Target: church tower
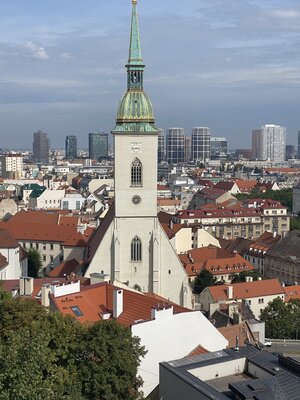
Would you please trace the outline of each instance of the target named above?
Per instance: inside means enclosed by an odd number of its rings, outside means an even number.
[[[89,264],[86,271],[86,277],[95,272],[108,275],[110,280],[122,282],[135,289],[147,292],[154,292],[177,303],[190,306],[191,297],[187,281],[187,276],[166,234],[159,223],[157,216],[157,158],[158,136],[159,131],[155,126],[151,101],[144,91],[143,85],[144,71],[145,66],[142,58],[137,10],[137,0],[132,0],[132,12],[129,57],[126,67],[127,71],[127,89],[120,102],[117,113],[116,125],[112,132],[114,139],[115,163],[115,203],[111,208],[89,244],[87,257]]]
[[[157,216],[157,202],[156,198],[157,186],[157,162],[158,130],[154,125],[154,119],[151,101],[143,90],[143,78],[145,66],[143,62],[141,51],[137,11],[137,0],[132,0],[132,13],[129,57],[127,65],[127,90],[120,103],[117,114],[116,126],[112,132],[114,136],[115,162],[115,214],[117,218],[132,217],[141,218]]]

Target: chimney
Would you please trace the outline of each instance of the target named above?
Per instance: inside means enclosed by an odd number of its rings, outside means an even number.
[[[25,277],[24,280],[24,295],[27,296],[31,296],[33,292],[34,284],[34,278],[30,277]]]
[[[21,296],[25,295],[25,281],[24,283],[25,278],[24,277],[20,277],[19,282],[19,295]]]
[[[239,338],[240,337],[236,336],[236,345],[234,349],[235,351],[239,351]]]
[[[251,275],[249,278],[249,282],[253,282],[253,277]]]
[[[50,299],[49,294],[50,296],[51,285],[49,284],[45,284],[47,285],[43,285],[41,289],[41,304],[45,307],[49,307],[50,303]]]
[[[250,282],[250,276],[246,276],[245,278],[245,282]]]
[[[229,300],[233,299],[233,286],[227,286],[227,295]]]
[[[123,290],[121,289],[115,289],[113,293],[113,317],[116,318],[117,318],[122,314],[123,310]]]
[[[258,277],[257,280],[260,281],[262,280],[262,277]]]

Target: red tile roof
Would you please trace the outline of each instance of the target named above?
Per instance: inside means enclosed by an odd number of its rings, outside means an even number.
[[[21,211],[12,217],[6,222],[0,222],[0,228],[9,230],[9,231],[17,241],[21,241],[58,242],[70,246],[85,246],[92,232],[91,229],[86,230],[84,234],[77,232],[77,227],[79,223],[79,216],[70,216],[60,212],[32,211]]]
[[[278,279],[269,279],[267,280],[261,280],[250,282],[245,282],[228,285],[218,285],[207,288],[215,302],[222,301],[229,301],[227,290],[228,286],[233,286],[233,299],[241,299],[259,297],[275,295],[281,295],[285,293]]]
[[[293,299],[300,299],[300,285],[295,285],[291,286],[287,286],[283,288],[283,289],[285,293],[285,301],[288,302]]]
[[[81,292],[70,295],[52,298],[55,307],[64,315],[71,315],[75,317],[81,322],[95,322],[103,319],[102,315],[106,313],[112,314],[113,308],[113,293],[118,287],[108,283],[101,283],[81,288]],[[172,304],[174,308],[174,313],[186,312],[191,311],[187,309],[169,302],[167,299],[162,300],[158,300],[154,297],[127,289],[123,289],[123,313],[116,319],[120,324],[129,326],[142,321],[147,321],[151,319],[151,310],[155,307]],[[77,306],[83,315],[81,316],[76,316],[70,307]]]
[[[16,241],[14,237],[9,230],[0,228],[0,248],[2,249],[15,248],[19,247],[19,245],[17,241]]]
[[[48,275],[48,277],[64,277],[69,276],[72,274],[76,275],[81,269],[82,265],[75,259],[71,259],[73,260],[66,261],[60,264],[51,271]]]
[[[253,265],[237,253],[231,253],[225,249],[210,245],[211,246],[190,250],[189,250],[187,254],[179,255],[179,257],[189,277],[195,276],[203,269],[207,269],[214,275],[236,274],[245,271],[250,271],[254,269]]]
[[[235,182],[233,181],[220,181],[213,187],[216,189],[221,189],[225,191],[230,191],[233,187],[235,184]]]

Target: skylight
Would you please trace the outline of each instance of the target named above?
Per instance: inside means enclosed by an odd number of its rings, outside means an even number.
[[[83,313],[78,306],[72,306],[70,307],[73,312],[77,317],[85,315]]]

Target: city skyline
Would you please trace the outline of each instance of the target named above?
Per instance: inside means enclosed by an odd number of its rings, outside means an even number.
[[[222,0],[192,0],[187,4],[181,3],[139,0],[142,27],[141,34],[145,47],[143,56],[148,68],[144,87],[153,100],[157,126],[165,130],[173,126],[183,127],[189,135],[193,126],[209,126],[212,136],[224,136],[237,147],[251,147],[251,131],[265,124],[273,123],[287,127],[287,143],[296,144],[300,123],[297,119],[297,105],[299,101],[299,88],[300,6],[294,1],[280,1],[232,0],[229,5]],[[1,147],[26,147],[34,131],[41,129],[47,131],[53,147],[63,147],[63,138],[68,135],[77,135],[79,147],[87,147],[87,132],[100,131],[110,132],[114,127],[115,111],[119,101],[119,93],[125,90],[122,76],[128,55],[125,51],[128,39],[127,27],[128,1],[99,2],[88,0],[83,4],[77,0],[72,2],[72,8],[63,2],[45,0],[42,5],[30,0],[25,3],[17,0],[1,5],[1,76],[0,117]]]

